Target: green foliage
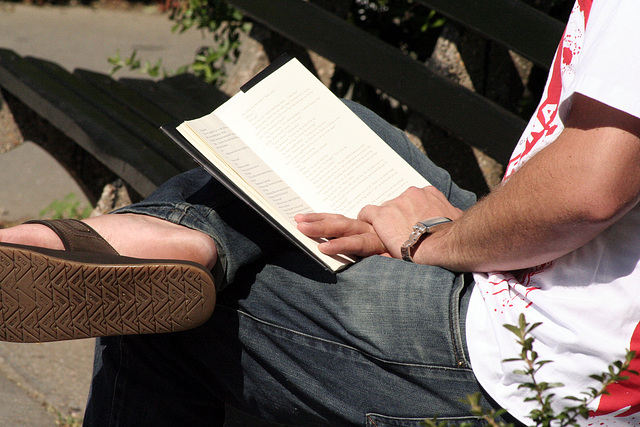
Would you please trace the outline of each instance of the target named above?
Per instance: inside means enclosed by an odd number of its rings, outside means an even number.
[[[425,61],[432,53],[435,43],[446,20],[442,15],[414,0],[357,0],[349,1],[350,7],[346,19],[355,25],[408,54],[420,61]]]
[[[174,31],[183,32],[191,28],[204,29],[212,33],[228,28],[232,31],[241,28],[244,22],[244,16],[237,10],[228,4],[223,0],[175,0],[167,3],[167,7],[170,12],[170,19],[176,22],[173,28]],[[214,36],[214,40],[219,41],[218,37]]]
[[[67,416],[63,415],[58,411],[56,411],[58,416],[54,424],[58,427],[82,427],[82,418],[72,415]]]
[[[211,45],[201,48],[196,54],[192,63],[185,65],[174,71],[163,69],[161,59],[154,62],[146,60],[139,60],[135,51],[128,57],[122,58],[119,52],[107,60],[112,66],[111,75],[123,68],[140,72],[153,77],[166,77],[173,74],[190,72],[211,84],[221,84],[226,76],[226,64],[235,63],[239,55],[240,39],[241,34],[248,32],[251,23],[240,12],[221,0],[174,0],[167,2],[165,6],[170,20],[174,21],[172,32],[180,34],[191,29],[199,30],[211,36]]]
[[[137,51],[134,50],[129,57],[121,57],[119,50],[113,56],[108,58],[108,61],[112,66],[110,73],[113,74],[124,68],[141,72],[155,78],[160,76],[165,77],[169,74],[164,68],[161,68],[162,62],[160,58],[154,65],[149,61],[142,61],[137,58]]]
[[[226,63],[235,63],[239,55],[240,39],[241,34],[249,31],[250,21],[240,12],[222,0],[175,0],[168,4],[170,19],[176,22],[171,31],[182,33],[193,28],[212,34],[213,45],[202,49],[197,53],[194,61],[189,68],[195,75],[210,83],[222,82],[225,76],[224,69],[219,68]]]
[[[560,383],[550,383],[537,381],[536,375],[543,366],[552,362],[547,360],[540,360],[538,354],[533,348],[534,339],[530,335],[531,331],[538,327],[541,323],[535,323],[531,325],[527,323],[524,314],[520,314],[518,325],[503,325],[517,337],[517,341],[523,348],[518,358],[504,360],[507,362],[524,362],[524,369],[514,370],[515,373],[523,375],[529,379],[518,387],[529,391],[531,395],[524,400],[537,402],[537,408],[530,412],[530,417],[534,422],[536,426],[546,427],[551,425],[560,427],[569,426],[578,426],[578,418],[587,418],[589,414],[588,405],[600,396],[607,393],[607,387],[612,384],[630,378],[624,374],[638,375],[637,371],[629,371],[630,364],[636,353],[628,350],[624,361],[617,361],[608,366],[608,371],[598,375],[589,376],[601,383],[601,387],[597,389],[593,388],[583,392],[584,397],[566,396],[563,400],[577,402],[573,405],[566,405],[562,411],[555,413],[551,407],[557,396],[551,391],[564,385]]]
[[[514,373],[528,377],[532,380],[522,384],[518,387],[528,389],[533,395],[524,399],[526,401],[537,401],[539,408],[531,412],[531,418],[537,422],[553,418],[553,411],[551,407],[555,394],[550,392],[551,389],[563,386],[558,383],[537,382],[535,376],[540,369],[551,361],[545,360],[539,360],[538,355],[533,349],[533,345],[534,339],[528,334],[541,324],[536,322],[532,325],[527,324],[523,314],[521,314],[518,325],[505,325],[503,326],[516,335],[517,341],[521,346],[521,352],[519,358],[507,359],[504,362],[523,361],[525,365],[525,369],[520,369],[514,370]]]
[[[40,216],[55,219],[67,219],[65,218],[80,219],[87,218],[90,214],[92,209],[91,206],[85,206],[79,201],[74,193],[69,193],[61,200],[55,200],[40,212]]]
[[[527,379],[518,387],[529,392],[523,401],[532,401],[537,403],[537,407],[530,412],[529,416],[533,421],[535,427],[558,427],[579,426],[577,420],[581,418],[586,419],[589,415],[588,406],[600,396],[608,393],[607,387],[617,382],[628,380],[628,375],[639,375],[636,371],[629,370],[630,365],[635,356],[635,352],[627,351],[625,360],[613,362],[603,374],[589,376],[601,384],[599,388],[592,388],[582,393],[584,397],[564,396],[563,400],[576,403],[567,405],[559,412],[554,412],[552,406],[556,399],[556,395],[551,391],[564,385],[560,383],[550,383],[537,381],[536,375],[545,365],[552,362],[547,360],[540,360],[539,356],[533,347],[534,339],[530,333],[541,323],[527,324],[524,314],[520,314],[518,325],[503,325],[516,336],[516,340],[521,347],[521,352],[518,357],[504,360],[504,362],[522,362],[525,368],[513,370],[517,374],[522,375]],[[513,427],[513,424],[507,424],[495,419],[506,411],[485,410],[480,404],[481,393],[477,393],[467,397],[467,402],[470,406],[471,414],[484,420],[491,427]],[[451,427],[455,425],[435,419],[425,420],[423,424],[428,427]],[[470,427],[470,423],[460,423],[456,427]]]

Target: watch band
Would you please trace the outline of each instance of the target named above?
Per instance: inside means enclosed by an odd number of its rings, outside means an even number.
[[[438,225],[453,221],[449,218],[443,217],[437,217],[417,222],[413,227],[413,230],[408,239],[401,245],[401,254],[404,261],[413,262],[411,251],[413,248],[423,235],[431,233],[431,228]]]

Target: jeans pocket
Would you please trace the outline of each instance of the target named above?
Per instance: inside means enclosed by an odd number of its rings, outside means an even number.
[[[420,427],[424,426],[423,422],[431,417],[419,417],[415,418],[409,417],[395,417],[372,413],[367,413],[365,419],[365,427]],[[480,418],[471,416],[467,417],[437,417],[438,422],[446,421],[455,425],[463,423],[469,423],[470,426],[477,427],[486,425]]]

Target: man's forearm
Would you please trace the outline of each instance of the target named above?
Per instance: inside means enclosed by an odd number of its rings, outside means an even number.
[[[420,245],[414,257],[419,262],[438,265],[460,271],[488,271],[521,269],[548,262],[585,244],[599,234],[637,203],[640,186],[639,165],[640,159],[640,142],[637,136],[637,120],[614,110],[611,115],[623,114],[623,118],[613,122],[628,120],[619,127],[604,127],[597,123],[590,124],[579,121],[576,127],[567,128],[557,140],[535,156],[517,172],[499,190],[483,199],[454,223],[442,225]],[[586,105],[579,104],[577,113],[591,117],[606,117],[605,112],[594,116],[592,101],[583,99]]]

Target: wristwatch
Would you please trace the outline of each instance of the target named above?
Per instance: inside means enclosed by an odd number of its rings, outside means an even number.
[[[401,245],[401,254],[404,261],[413,262],[411,251],[418,241],[426,234],[430,234],[432,227],[452,221],[450,218],[442,217],[433,218],[417,222],[413,227],[413,231],[407,240]]]

